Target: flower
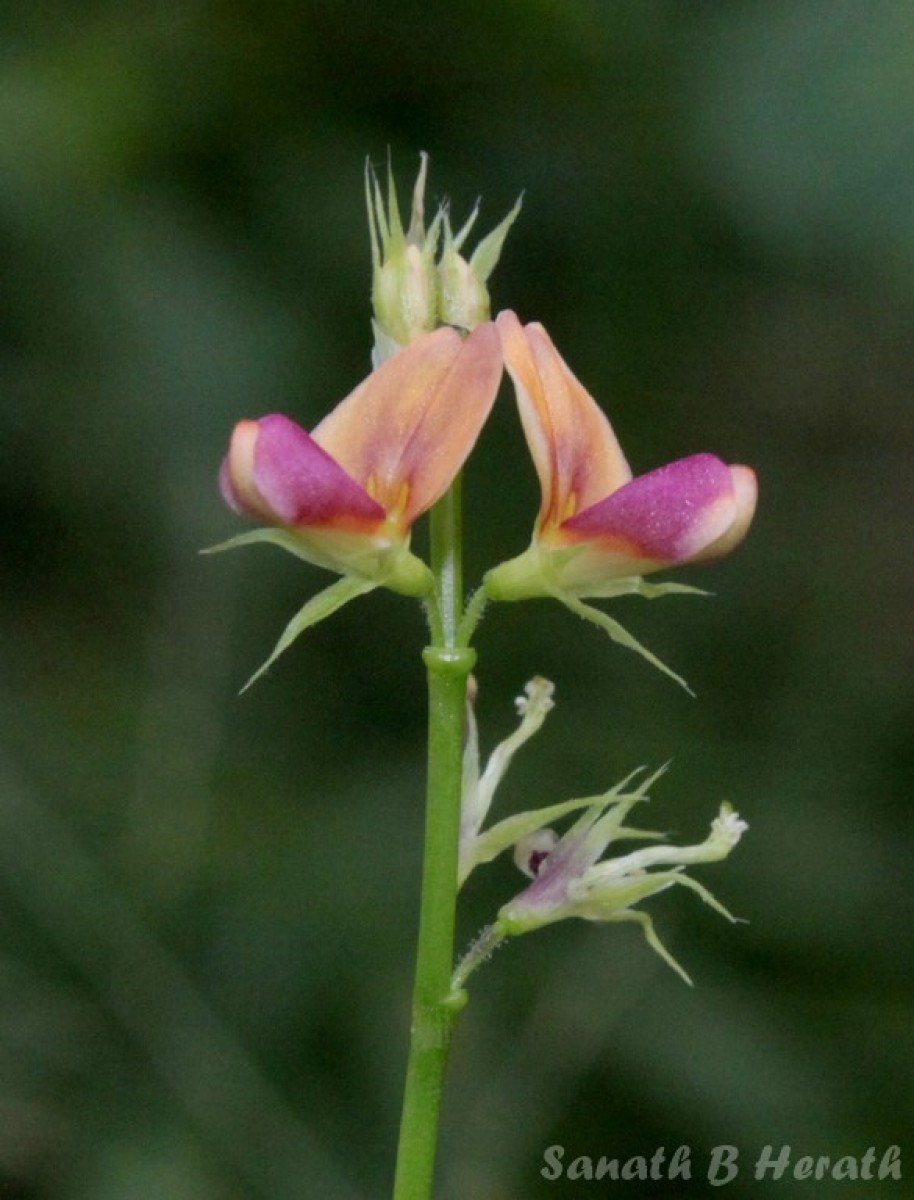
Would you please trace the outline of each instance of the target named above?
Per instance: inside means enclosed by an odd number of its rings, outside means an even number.
[[[629,921],[639,923],[650,946],[689,983],[689,977],[660,942],[649,916],[633,907],[645,899],[676,884],[689,888],[729,920],[735,920],[705,887],[685,874],[685,866],[725,859],[749,826],[727,805],[722,805],[705,841],[688,847],[654,845],[614,858],[599,860],[610,843],[623,838],[663,838],[660,834],[628,828],[623,823],[631,808],[644,798],[648,787],[658,777],[659,771],[630,793],[623,792],[631,777],[596,799],[561,839],[545,827],[529,833],[515,848],[515,861],[533,881],[500,910],[495,927],[502,937],[521,934],[572,916],[592,921]]]
[[[645,899],[676,885],[688,888],[730,921],[737,920],[704,886],[685,873],[686,866],[725,860],[749,826],[726,804],[722,805],[704,842],[680,848],[666,844],[664,833],[627,826],[625,822],[632,807],[646,800],[649,788],[665,772],[665,766],[633,785],[643,768],[635,771],[602,795],[572,800],[505,819],[486,832],[461,841],[460,883],[477,863],[487,862],[513,843],[515,864],[533,881],[501,907],[494,922],[484,928],[457,965],[450,984],[453,1004],[465,1003],[465,983],[505,940],[571,917],[597,922],[631,922],[639,924],[650,947],[690,985],[691,979],[660,941],[650,916],[635,907]],[[527,706],[521,706],[523,725],[504,745],[514,749],[536,729],[525,730],[529,712],[549,696],[546,681],[536,679],[527,685]],[[610,844],[624,840],[649,840],[656,844],[613,858],[601,858]],[[560,838],[549,825],[579,810],[586,809]],[[537,729],[545,711],[535,715]],[[464,827],[468,815],[464,804]]]
[[[635,479],[605,415],[564,363],[544,328],[537,323],[522,327],[513,312],[501,312],[497,321],[507,367],[514,383],[520,415],[542,489],[542,501],[530,551],[489,573],[487,589],[501,600],[548,594],[550,582],[578,596],[617,595],[619,582],[670,566],[724,555],[746,534],[756,505],[756,476],[747,466],[728,466],[711,454],[698,454],[677,461]]]
[[[287,630],[268,664],[304,629],[355,596],[380,585],[407,595],[426,597],[433,588],[428,567],[409,550],[410,526],[445,493],[471,450],[494,401],[502,366],[498,335],[492,323],[484,324],[465,338],[447,327],[423,336],[376,369],[309,434],[288,418],[279,414],[238,422],[219,475],[223,498],[234,509],[267,525],[214,548],[219,550],[259,541],[270,541],[308,561],[340,573],[345,578],[304,607]]]
[[[484,581],[490,599],[515,600],[540,596],[558,597],[577,613],[602,625],[617,640],[646,653],[625,631],[598,609],[579,603],[584,597],[610,597],[634,591],[646,596],[696,590],[676,584],[648,585],[641,576],[672,566],[726,555],[745,536],[754,512],[757,493],[755,473],[746,466],[729,466],[711,454],[696,454],[634,478],[606,416],[565,364],[544,328],[539,323],[522,326],[513,312],[502,312],[497,319],[506,365],[514,383],[520,417],[541,486],[542,500],[530,547],[524,553],[490,570]]]

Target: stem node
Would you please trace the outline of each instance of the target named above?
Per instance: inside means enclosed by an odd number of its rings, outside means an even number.
[[[466,677],[472,671],[476,661],[476,652],[471,648],[449,648],[432,645],[424,648],[422,656],[427,669],[432,672]]]

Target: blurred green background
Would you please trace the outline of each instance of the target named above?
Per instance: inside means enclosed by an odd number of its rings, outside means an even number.
[[[388,1195],[405,1051],[422,817],[424,703],[418,606],[379,592],[305,637],[248,695],[236,694],[290,615],[327,577],[267,547],[206,559],[197,550],[240,530],[213,481],[235,420],[280,410],[310,427],[368,370],[368,243],[361,183],[366,155],[411,182],[420,148],[431,152],[430,198],[451,197],[458,220],[482,194],[484,230],[526,196],[493,285],[495,303],[541,321],[608,412],[637,472],[702,449],[758,468],[762,498],[754,533],[732,560],[677,576],[715,591],[715,599],[617,600],[614,613],[696,687],[696,701],[560,609],[539,603],[493,610],[479,632],[480,719],[485,749],[514,726],[512,699],[534,672],[556,681],[558,708],[499,793],[500,812],[599,791],[639,764],[674,763],[654,792],[649,823],[697,841],[724,798],[749,819],[752,831],[728,863],[695,873],[750,924],[731,927],[683,891],[650,904],[658,930],[698,984],[689,991],[629,929],[566,924],[517,942],[479,976],[456,1042],[441,1147],[441,1200],[579,1197],[609,1186],[541,1178],[545,1147],[620,1158],[691,1146],[691,1181],[616,1184],[620,1195],[702,1196],[708,1150],[733,1143],[742,1168],[727,1197],[904,1196],[911,1183],[754,1182],[750,1167],[765,1144],[835,1157],[901,1144],[906,1176],[914,1176],[914,985],[911,787],[914,776],[912,490],[914,335],[914,7],[901,0],[630,0],[135,2],[10,2],[0,20],[0,495],[2,499],[2,742],[0,746],[0,1193],[11,1200],[367,1200]],[[526,545],[538,498],[507,389],[467,473],[468,576]],[[511,864],[500,862],[473,877],[460,919],[463,944],[517,886]]]

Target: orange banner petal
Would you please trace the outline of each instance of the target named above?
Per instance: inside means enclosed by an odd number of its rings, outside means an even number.
[[[494,325],[486,323],[464,338],[452,328],[443,328],[416,340],[378,368],[314,429],[312,437],[391,514],[407,526],[445,492],[472,449],[494,401],[502,370],[500,346]]]
[[[513,312],[505,311],[496,318],[506,365],[514,383],[521,420],[542,489],[539,529],[555,526],[602,499],[632,479],[632,473],[605,414],[568,368],[543,327],[537,323],[522,326]]]

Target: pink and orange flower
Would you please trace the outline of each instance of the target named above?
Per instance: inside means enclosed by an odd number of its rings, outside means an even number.
[[[506,365],[514,383],[520,417],[541,486],[542,500],[530,548],[523,554],[488,573],[485,586],[493,598],[505,600],[552,594],[556,589],[576,597],[609,596],[632,590],[631,581],[663,568],[723,556],[744,537],[753,516],[757,491],[755,474],[746,466],[728,466],[712,454],[696,454],[635,478],[606,417],[562,359],[544,328],[538,324],[521,325],[513,312],[502,312],[497,319]]]
[[[412,524],[446,492],[473,447],[495,399],[503,369],[497,328],[489,321],[465,337],[446,327],[421,337],[379,366],[310,433],[279,414],[238,422],[220,472],[221,495],[234,510],[265,524],[213,548],[218,551],[256,542],[271,542],[310,562],[337,572],[343,577],[307,602],[286,628],[272,654],[250,681],[258,677],[304,630],[326,618],[350,600],[379,586],[425,599],[432,595],[434,582],[430,569],[409,547]]]
[[[223,498],[238,512],[266,523],[268,528],[232,541],[270,540],[319,565],[412,595],[426,595],[432,583],[427,568],[409,549],[410,526],[447,490],[472,448],[494,401],[501,373],[501,355],[495,326],[488,322],[465,338],[447,327],[420,338],[374,371],[310,433],[280,414],[238,422],[219,475]]]

